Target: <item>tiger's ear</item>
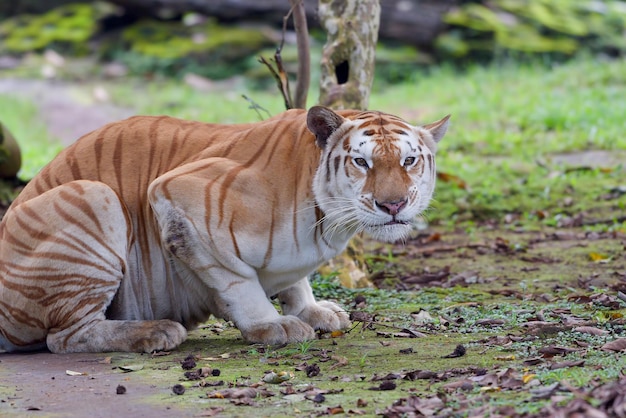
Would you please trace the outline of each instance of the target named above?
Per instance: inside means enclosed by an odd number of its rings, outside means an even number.
[[[449,124],[449,120],[452,115],[448,115],[438,121],[422,126],[422,127],[430,132],[432,136],[435,143],[438,143],[443,137],[447,131]]]
[[[315,106],[310,108],[307,115],[307,128],[315,135],[317,144],[320,148],[324,148],[330,135],[336,131],[339,126],[344,123],[344,119],[330,109],[322,106]]]

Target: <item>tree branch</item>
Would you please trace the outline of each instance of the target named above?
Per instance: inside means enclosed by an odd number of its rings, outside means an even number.
[[[306,108],[307,96],[310,83],[310,52],[308,34],[309,36],[306,17],[306,13],[303,0],[290,0],[293,12],[294,27],[296,32],[298,57],[297,81],[295,95],[295,102],[293,103],[296,108]]]
[[[290,92],[288,76],[283,66],[281,54],[282,44],[276,50],[274,57],[274,61],[276,64],[276,68],[266,59],[262,55],[259,59],[259,62],[264,63],[270,71],[276,80],[278,88],[282,95],[285,103],[285,108],[288,110],[293,108],[293,103]]]

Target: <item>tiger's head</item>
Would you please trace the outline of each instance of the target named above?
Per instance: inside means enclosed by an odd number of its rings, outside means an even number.
[[[307,128],[315,135],[317,144],[322,150],[321,161],[314,178],[313,189],[318,206],[323,212],[323,218],[328,226],[324,232],[332,237],[336,233],[341,235],[364,231],[375,239],[391,242],[406,238],[411,230],[414,219],[428,207],[435,187],[436,176],[434,156],[437,144],[447,131],[449,115],[438,121],[424,126],[414,126],[397,117],[380,112],[366,111],[344,117],[325,107],[316,106],[307,111]]]

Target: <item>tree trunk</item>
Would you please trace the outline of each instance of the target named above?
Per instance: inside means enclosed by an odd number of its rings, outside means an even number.
[[[375,54],[381,12],[379,0],[320,0],[318,13],[321,23],[327,34],[327,40],[322,53],[319,104],[337,109],[367,109],[374,74]]]
[[[375,68],[375,54],[381,11],[379,0],[319,0],[319,16],[321,25],[326,29],[327,39],[322,52],[319,104],[337,109],[367,109]],[[368,287],[372,285],[368,277],[363,255],[363,245],[361,237],[357,236],[351,240],[346,251],[319,270],[326,273],[336,271],[343,286],[351,288],[360,287]]]

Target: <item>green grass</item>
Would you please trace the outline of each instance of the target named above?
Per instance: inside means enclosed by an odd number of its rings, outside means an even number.
[[[626,111],[626,103],[620,99],[626,92],[626,63],[621,60],[604,61],[600,59],[582,58],[552,68],[537,64],[533,65],[511,63],[488,67],[473,67],[462,73],[449,68],[434,68],[411,84],[375,89],[369,106],[401,114],[418,110],[420,121],[428,122],[449,113],[453,115],[453,130],[442,148],[447,153],[457,152],[484,155],[509,155],[533,157],[548,152],[558,152],[592,148],[605,149],[626,149],[626,138],[620,134],[626,126],[626,121],[622,116]]]
[[[16,139],[20,147],[22,154],[22,167],[18,177],[26,179],[30,179],[62,149],[61,143],[47,132],[45,124],[40,119],[36,105],[29,101],[6,95],[0,95],[0,120],[5,124]]]
[[[626,102],[620,98],[626,96],[626,63],[622,60],[606,61],[587,58],[548,68],[542,65],[517,64],[511,63],[486,68],[474,67],[462,73],[449,68],[436,68],[416,79],[416,83],[375,89],[371,99],[371,107],[403,115],[420,123],[433,121],[448,113],[452,114],[452,127],[440,146],[438,161],[438,170],[458,176],[467,182],[470,191],[455,190],[453,185],[440,183],[432,219],[439,221],[445,219],[486,218],[515,212],[527,215],[533,210],[551,210],[559,206],[560,200],[572,187],[581,200],[598,200],[598,195],[607,191],[596,186],[613,187],[621,183],[623,169],[612,172],[558,173],[560,167],[550,164],[550,154],[586,150],[626,150],[626,137],[622,134],[626,128]]]

